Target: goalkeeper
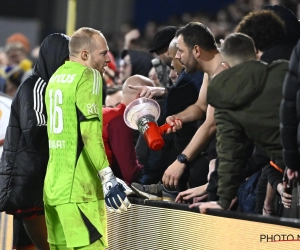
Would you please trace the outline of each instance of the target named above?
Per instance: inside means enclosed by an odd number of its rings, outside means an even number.
[[[48,240],[51,249],[80,249],[84,250],[95,249],[104,249],[107,245],[106,213],[105,204],[109,211],[122,212],[131,206],[126,196],[131,191],[124,182],[114,177],[107,159],[102,139],[102,76],[104,72],[104,68],[110,61],[106,39],[101,32],[90,28],[81,28],[74,33],[69,43],[70,59],[53,74],[47,87],[45,97],[48,119],[48,125],[47,129],[49,140],[50,155],[45,179],[44,194],[46,221],[48,232]]]

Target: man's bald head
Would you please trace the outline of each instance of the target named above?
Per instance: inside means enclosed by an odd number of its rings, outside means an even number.
[[[136,99],[140,92],[141,91],[130,88],[129,89],[129,85],[134,86],[144,86],[155,87],[155,86],[154,82],[150,79],[141,75],[133,75],[135,76],[130,76],[124,83],[122,88],[123,94],[123,98],[122,103],[126,104],[125,105]]]
[[[177,44],[177,37],[174,37],[171,41],[169,45],[169,51],[171,49],[175,49],[177,52],[177,46],[176,48]]]
[[[183,68],[178,58],[176,58],[177,48],[177,37],[174,37],[170,43],[169,46],[168,51],[168,55],[171,59],[171,68],[175,70],[176,74],[179,75],[182,71]]]
[[[137,86],[146,86],[155,87],[155,86],[154,82],[150,79],[141,75],[135,75],[130,77],[124,82],[122,90],[123,91],[123,95],[128,94],[138,94],[138,91],[130,88],[129,89],[128,85]]]

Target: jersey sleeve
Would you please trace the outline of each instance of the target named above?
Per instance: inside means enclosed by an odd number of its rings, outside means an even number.
[[[109,164],[105,152],[104,145],[102,137],[102,90],[101,88],[102,80],[99,72],[93,69],[86,69],[80,82],[78,85],[76,93],[76,105],[80,112],[79,116],[80,128],[81,135],[86,152],[96,171],[97,172],[104,168],[109,166]]]
[[[87,68],[84,72],[82,77],[77,87],[76,94],[76,104],[79,109],[86,119],[99,118],[97,119],[102,120],[102,78],[99,72],[95,69]]]

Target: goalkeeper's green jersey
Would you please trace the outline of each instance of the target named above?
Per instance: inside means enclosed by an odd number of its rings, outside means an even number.
[[[109,166],[104,147],[102,136],[102,79],[100,74],[97,70],[86,67],[76,62],[72,62],[68,61],[63,65],[54,73],[49,81],[46,91],[45,101],[46,105],[48,120],[47,128],[49,141],[49,149],[50,153],[44,187],[44,203],[51,205],[58,205],[68,203],[76,203],[96,201],[104,198],[103,194],[101,182],[97,175],[98,171]]]

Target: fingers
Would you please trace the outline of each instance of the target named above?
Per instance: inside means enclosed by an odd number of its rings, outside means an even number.
[[[176,189],[178,185],[178,180],[176,178],[170,177],[167,176],[167,178],[166,176],[164,180],[163,178],[163,183],[166,188],[169,189]]]
[[[168,116],[166,119],[166,124],[167,122],[170,126],[174,126],[176,118],[173,116]]]
[[[221,206],[216,203],[218,202],[212,201],[210,202],[204,202],[200,204],[199,209],[201,213],[206,213],[207,211],[207,209],[224,209]]]
[[[291,206],[291,200],[283,198],[282,199],[282,204],[283,204],[285,208],[290,208]]]
[[[202,203],[199,207],[200,213],[205,214],[206,214],[207,210],[207,207],[203,204]]]
[[[189,204],[189,208],[198,207],[202,204],[204,203],[202,202],[196,202],[198,203],[194,203],[190,205]]]
[[[292,195],[289,194],[285,192],[283,192],[281,196],[283,197],[281,198],[283,198],[291,200]]]
[[[151,90],[146,87],[142,87],[142,90],[140,94],[138,95],[141,97],[147,98],[151,98],[153,95],[151,91]]]
[[[190,195],[190,189],[187,190],[182,192],[181,192],[178,194],[175,200],[175,202],[180,203],[184,202],[183,201],[183,200],[187,200],[191,198],[193,197]],[[190,197],[190,198],[186,198],[189,197]]]
[[[140,91],[140,93],[138,95],[139,97],[152,98],[154,94],[154,92],[152,92],[151,88],[146,86],[138,86],[128,85],[129,88],[132,89]]]
[[[127,197],[126,197],[123,202],[126,207],[126,208],[130,208],[131,206],[131,204]]]
[[[113,212],[120,213],[120,212],[118,208],[119,208],[115,202],[115,200],[113,198],[109,199],[108,198],[105,200],[106,206],[109,212]]]
[[[178,180],[179,179],[175,178],[173,180],[173,185],[175,188],[176,190],[178,187]]]
[[[199,197],[194,197],[193,202],[195,203],[203,201],[208,197],[208,194],[205,194]]]
[[[126,199],[123,200],[118,194],[117,196],[118,198],[120,203],[119,210],[120,212],[124,212],[127,211],[127,204],[129,201],[128,202],[124,202],[125,200]],[[127,197],[126,198],[127,200]]]
[[[183,200],[187,201],[188,200],[194,197],[195,195],[193,193],[189,193],[191,194],[187,194],[184,198],[183,196]]]
[[[169,129],[168,128],[167,133],[175,132],[180,129],[182,128],[182,124],[181,120],[174,117],[174,116],[170,116],[166,118],[166,123],[168,123],[171,127],[171,129]]]
[[[167,123],[171,126],[175,125],[174,124],[173,122],[174,120],[173,116],[170,116],[166,118],[166,123]]]
[[[175,119],[173,123],[174,123],[172,127],[172,131],[175,132],[178,130],[180,130],[182,127],[182,123],[180,119]]]
[[[106,200],[106,206],[109,212],[118,212],[116,213],[126,212],[129,207],[130,209],[131,205],[131,204],[127,197],[126,196],[124,200],[121,200],[123,199],[119,196],[121,195],[117,195],[116,200],[115,197],[111,197],[111,198]]]
[[[179,193],[175,199],[175,202],[178,203],[182,203],[182,199],[184,195],[181,193],[183,192]]]
[[[129,85],[127,86],[131,89],[140,90],[140,87],[138,86]]]
[[[166,175],[166,171],[163,176],[162,181],[164,185],[166,188],[170,188],[169,185],[171,182],[170,181],[170,177],[167,173]]]
[[[166,130],[166,134],[170,134],[172,132],[172,128],[169,128]]]
[[[168,188],[177,188],[178,186],[178,182],[183,173],[185,166],[185,165],[181,163],[176,160],[173,164],[170,165],[164,173],[162,180],[163,184]]]
[[[139,95],[140,97],[144,97],[147,98],[147,89],[142,89],[142,90]]]
[[[297,179],[299,178],[299,174],[298,171],[295,171],[290,169],[286,169],[286,174],[288,179],[290,180]]]
[[[119,213],[127,211],[127,209],[131,207],[131,204],[128,199],[126,195],[126,193],[131,193],[132,191],[123,180],[120,180],[119,178],[115,178],[118,184],[111,189],[105,198],[105,201],[108,211],[113,212],[111,211]]]
[[[106,208],[110,213],[115,212],[116,212],[112,207],[107,205],[108,204],[105,204]]]
[[[291,197],[293,197],[289,194],[285,192],[283,192],[281,196],[282,200],[282,204],[283,204],[285,208],[290,208],[291,206],[291,201],[292,203]]]

